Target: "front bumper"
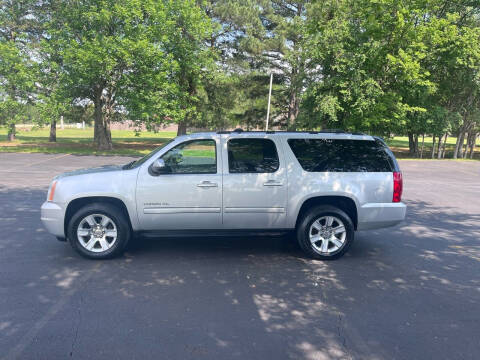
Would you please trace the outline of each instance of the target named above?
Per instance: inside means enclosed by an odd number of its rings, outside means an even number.
[[[358,223],[357,230],[363,230],[376,229],[394,226],[405,220],[407,206],[403,203],[399,203],[369,203],[360,207],[358,215]]]
[[[62,205],[52,202],[47,201],[42,204],[41,209],[41,219],[44,225],[48,232],[56,236],[56,237],[65,238],[64,223],[64,217],[65,211]]]

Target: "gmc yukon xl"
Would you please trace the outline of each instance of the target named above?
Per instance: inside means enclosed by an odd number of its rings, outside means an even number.
[[[61,240],[68,240],[76,251],[85,257],[98,259],[114,257],[122,253],[134,234],[161,236],[224,235],[294,231],[301,248],[308,256],[318,259],[334,259],[343,255],[353,242],[355,230],[376,229],[395,225],[405,219],[406,207],[401,201],[402,189],[402,176],[397,161],[388,147],[380,138],[365,135],[340,132],[247,132],[237,130],[230,132],[202,133],[180,136],[142,158],[122,166],[108,166],[65,173],[55,177],[48,191],[47,200],[41,207],[41,218],[47,230]]]

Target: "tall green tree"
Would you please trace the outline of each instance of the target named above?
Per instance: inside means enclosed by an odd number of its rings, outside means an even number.
[[[251,58],[245,49],[247,47],[245,43],[259,38],[263,28],[260,16],[260,10],[257,0],[246,0],[242,1],[230,0],[211,0],[198,2],[212,24],[212,30],[205,42],[210,54],[214,56],[214,65],[203,78],[203,85],[200,91],[200,101],[199,105],[200,121],[198,125],[202,127],[223,129],[243,124],[248,126],[250,118],[246,104],[256,100],[246,95],[257,96],[254,92],[248,92],[253,87],[248,82],[252,75]],[[259,85],[264,88],[265,81]]]
[[[118,113],[126,112],[134,118],[145,121],[154,116],[164,119],[169,113],[169,106],[174,109],[175,105],[172,94],[175,88],[168,79],[175,65],[172,60],[172,55],[165,43],[171,39],[172,21],[168,16],[168,7],[173,3],[168,1],[110,0],[89,0],[80,2],[71,0],[52,2],[53,15],[48,28],[48,46],[58,55],[62,86],[68,97],[77,100],[88,99],[94,104],[94,141],[98,149],[107,150],[112,148],[110,124]]]
[[[462,156],[462,146],[466,135],[475,128],[474,114],[478,111],[480,103],[480,28],[478,24],[466,22],[459,13],[448,13],[442,18],[432,19],[425,35],[429,50],[429,66],[433,80],[437,85],[438,89],[434,101],[449,111],[458,113],[462,120],[456,128],[457,142],[453,157]]]
[[[176,97],[178,101],[178,135],[186,134],[187,127],[199,119],[199,106],[200,102],[199,93],[205,82],[209,72],[215,71],[215,65],[214,60],[216,55],[214,51],[206,46],[206,40],[210,38],[213,31],[212,21],[198,5],[192,0],[167,1],[168,34],[163,45],[166,52],[174,61],[175,66],[169,78],[177,87]]]
[[[285,125],[289,130],[297,127],[296,121],[300,111],[301,98],[305,88],[309,63],[305,51],[305,38],[306,22],[308,17],[307,10],[310,0],[274,0],[264,1],[260,0],[257,5],[262,26],[261,31],[253,32],[252,39],[246,38],[244,49],[249,52],[253,58],[252,64],[257,70],[268,74],[272,72],[277,74],[280,78],[284,79],[284,89],[286,100],[283,110],[285,121]]]
[[[348,0],[326,4],[317,4],[311,9],[312,15],[309,26],[309,51],[318,71],[317,80],[309,90],[309,97],[314,97],[320,125],[372,132],[385,135],[401,130],[407,122],[407,118],[425,110],[418,100],[418,95],[432,91],[435,85],[430,82],[428,71],[421,65],[426,49],[417,35],[420,18],[413,3],[390,0],[357,2]]]
[[[0,3],[0,123],[8,125],[8,140],[13,140],[15,136],[15,124],[24,119],[27,105],[35,100],[35,81],[36,63],[32,60],[33,50],[33,44],[38,40],[39,26],[34,15],[38,2],[34,0],[5,0]]]

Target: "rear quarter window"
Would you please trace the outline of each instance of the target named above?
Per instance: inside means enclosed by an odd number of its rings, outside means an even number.
[[[310,172],[389,172],[393,171],[393,161],[387,151],[386,147],[379,142],[372,140],[329,139],[289,139],[288,143],[295,156],[304,170]]]

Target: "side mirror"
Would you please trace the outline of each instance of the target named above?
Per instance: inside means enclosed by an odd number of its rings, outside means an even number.
[[[150,167],[150,171],[152,175],[158,175],[168,173],[168,171],[164,160],[162,159],[158,159],[154,161]]]

